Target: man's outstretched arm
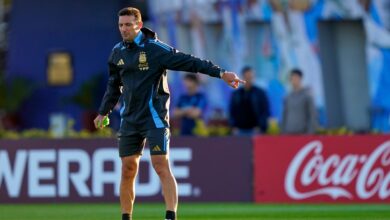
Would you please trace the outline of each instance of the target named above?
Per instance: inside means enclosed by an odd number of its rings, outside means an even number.
[[[157,49],[161,54],[160,64],[163,68],[173,70],[192,72],[197,73],[197,72],[209,75],[210,76],[220,78],[224,80],[228,85],[234,88],[238,88],[239,83],[244,83],[246,82],[240,79],[235,73],[227,71],[214,64],[208,60],[203,60],[192,55],[187,54],[180,52],[173,48],[157,40],[152,44],[155,44]]]

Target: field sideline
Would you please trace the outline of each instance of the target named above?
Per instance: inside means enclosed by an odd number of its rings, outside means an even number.
[[[271,220],[276,219],[301,220],[332,220],[336,219],[365,220],[390,220],[390,205],[368,204],[343,205],[339,204],[326,205],[322,204],[317,205],[311,204],[287,205],[289,204],[269,204],[265,205],[248,203],[182,203],[180,206],[179,220],[244,220]],[[0,220],[21,220],[25,219],[32,220],[113,220],[120,219],[119,204],[87,204],[37,204],[33,205],[15,204],[0,204]],[[163,204],[153,203],[142,204],[138,203],[135,208],[133,220],[163,220],[164,208]]]

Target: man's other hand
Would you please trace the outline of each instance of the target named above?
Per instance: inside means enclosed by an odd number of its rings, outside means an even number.
[[[103,121],[105,117],[106,116],[102,115],[99,114],[94,120],[94,124],[97,129],[102,129],[103,127]]]

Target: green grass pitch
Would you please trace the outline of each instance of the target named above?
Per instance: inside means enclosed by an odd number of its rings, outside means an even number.
[[[386,205],[357,204],[351,205],[331,204],[333,205],[317,204],[301,204],[297,205],[281,204],[268,204],[264,205],[260,204],[244,203],[181,203],[179,207],[179,220],[265,220],[281,219],[294,220],[332,220],[336,219],[343,220],[390,220],[390,204]],[[121,219],[119,208],[119,204],[36,204],[32,205],[16,204],[0,204],[0,220],[22,220],[26,219],[31,220],[112,220]],[[135,210],[133,216],[133,220],[164,220],[164,205],[156,203],[136,203]]]

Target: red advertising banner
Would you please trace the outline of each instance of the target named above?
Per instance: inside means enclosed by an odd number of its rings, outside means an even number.
[[[59,202],[118,202],[121,166],[115,139],[73,140],[63,139],[65,140],[0,140],[0,203]],[[178,183],[180,201],[252,201],[252,151],[253,147],[251,138],[247,137],[239,138],[232,137],[220,138],[206,138],[180,137],[171,139],[170,159],[172,169]],[[146,148],[141,159],[139,175],[136,181],[136,189],[137,201],[163,201],[159,179],[150,163],[150,154]]]
[[[254,149],[254,196],[256,202],[361,202],[390,203],[390,136],[366,136],[304,136],[256,137]]]

